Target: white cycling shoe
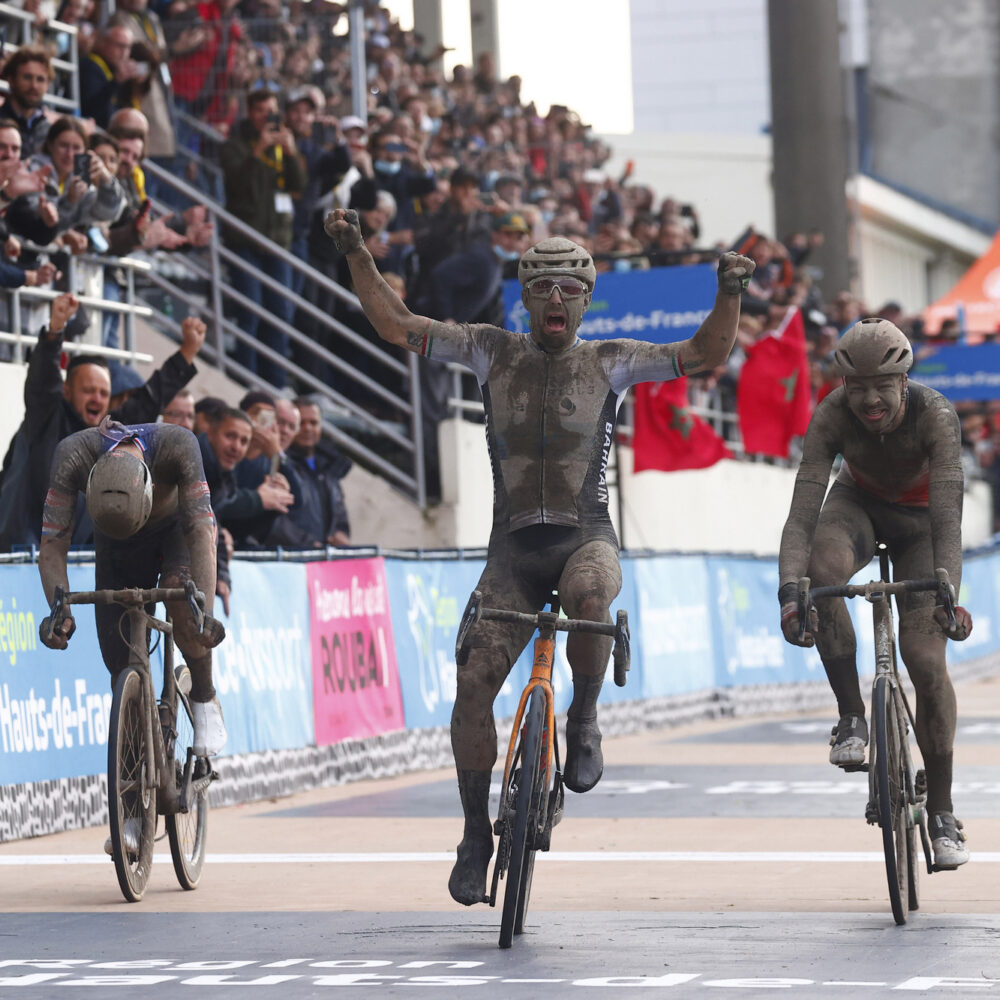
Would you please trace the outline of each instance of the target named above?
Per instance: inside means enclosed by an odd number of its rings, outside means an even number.
[[[932,843],[935,869],[952,870],[969,861],[970,855],[961,821],[949,812],[937,812],[930,815],[928,822],[928,828]]]
[[[208,702],[191,702],[194,729],[193,748],[196,756],[208,757],[218,754],[226,744],[227,733],[220,705],[216,697]]]
[[[142,824],[142,819],[138,817],[129,817],[124,820],[124,839],[127,851],[132,861],[136,859],[139,853]],[[112,840],[109,836],[104,845],[104,852],[109,856],[113,855],[112,846]]]
[[[844,715],[832,730],[830,743],[831,747],[829,758],[831,764],[842,767],[855,767],[865,764],[865,749],[869,737],[867,725],[863,716],[853,715]]]

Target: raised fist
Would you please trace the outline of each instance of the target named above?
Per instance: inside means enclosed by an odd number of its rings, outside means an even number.
[[[734,252],[726,252],[719,258],[717,275],[719,287],[723,293],[731,295],[739,295],[748,287],[750,279],[755,269],[755,263],[749,258]]]
[[[324,224],[324,230],[333,240],[336,248],[339,252],[345,255],[363,246],[363,239],[357,212],[353,210],[334,209],[326,217]]]

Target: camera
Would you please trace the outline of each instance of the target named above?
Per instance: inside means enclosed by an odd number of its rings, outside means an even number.
[[[277,130],[281,125],[281,115],[275,112],[268,115],[266,119],[266,124],[269,129]]]
[[[89,181],[90,173],[90,154],[86,152],[82,153],[74,154],[73,163],[73,175]]]

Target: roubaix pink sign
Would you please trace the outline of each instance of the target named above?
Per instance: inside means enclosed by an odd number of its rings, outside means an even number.
[[[316,744],[325,746],[348,738],[365,737],[405,727],[383,559],[376,558],[308,564],[307,573],[309,593]]]

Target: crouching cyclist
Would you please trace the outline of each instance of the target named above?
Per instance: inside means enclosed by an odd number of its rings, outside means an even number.
[[[940,393],[907,379],[914,357],[906,336],[889,321],[870,317],[855,324],[840,340],[834,354],[835,370],[845,381],[819,404],[810,420],[779,555],[781,628],[790,644],[817,646],[841,715],[831,739],[830,762],[839,766],[863,764],[868,732],[856,663],[856,638],[844,598],[817,600],[818,620],[810,622],[803,640],[799,636],[797,580],[808,575],[815,587],[842,585],[872,560],[879,542],[887,545],[895,579],[933,579],[935,567],[945,567],[957,592],[962,570],[961,525],[964,482],[959,421],[952,405]],[[951,792],[956,699],[946,666],[946,640],[964,640],[973,628],[970,613],[958,606],[954,631],[949,631],[944,608],[935,608],[933,592],[899,595],[899,650],[917,694],[916,736],[926,769],[928,788],[927,809],[936,867],[951,870],[970,860],[962,825],[954,816]],[[831,489],[826,491],[836,456],[844,459]]]
[[[216,525],[197,440],[185,427],[165,423],[125,426],[106,417],[100,425],[70,435],[57,446],[45,502],[39,568],[46,597],[51,607],[57,586],[68,591],[67,556],[76,517],[77,494],[83,492],[95,527],[96,589],[182,587],[189,578],[206,596],[215,594],[216,554]],[[184,602],[166,607],[173,620],[176,645],[184,655],[192,676],[191,695],[195,754],[210,756],[219,753],[226,743],[226,729],[213,684],[211,649],[225,637],[223,625],[206,613],[203,632],[198,634]],[[112,683],[128,663],[128,625],[115,605],[95,605],[98,640]],[[65,649],[76,627],[70,607],[63,608],[57,621],[47,615],[40,627],[41,642],[52,649]],[[138,846],[137,831],[130,831]]]

